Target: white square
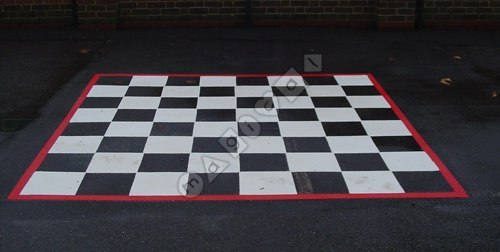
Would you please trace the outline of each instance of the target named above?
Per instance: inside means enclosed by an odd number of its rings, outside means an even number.
[[[243,149],[238,148],[238,153],[286,153],[284,142],[282,137],[270,136],[260,136],[256,137],[239,137],[245,144],[240,144],[238,139],[239,147],[245,146],[247,148]]]
[[[344,86],[373,86],[373,84],[367,75],[335,75],[334,77],[339,85]]]
[[[75,195],[86,173],[80,172],[48,172],[36,171],[31,177],[23,189],[20,194],[23,195]]]
[[[200,109],[235,109],[236,107],[236,98],[234,97],[199,97],[197,103],[197,108]]]
[[[390,108],[390,104],[387,102],[383,96],[374,95],[371,95],[367,96],[348,96],[346,97],[352,107],[357,108]]]
[[[293,194],[297,194],[294,181],[291,172],[240,172],[239,176],[240,186],[240,195],[274,195]]]
[[[414,152],[388,152],[380,153],[384,161],[388,167],[392,171],[438,171],[439,169],[437,166],[425,152],[421,151],[416,151]]]
[[[378,153],[379,151],[377,147],[373,141],[370,136],[334,136],[332,137],[327,137],[328,143],[333,153]]]
[[[59,136],[58,138],[48,153],[95,153],[97,150],[104,136]]]
[[[236,86],[235,89],[235,96],[238,97],[272,97],[273,95],[272,90],[270,86]]]
[[[195,122],[194,126],[193,135],[193,136],[198,137],[220,137],[224,135],[227,131],[231,130],[238,133],[237,122]]]
[[[306,86],[306,90],[309,96],[314,97],[343,97],[346,95],[344,91],[341,86],[337,85],[314,85],[310,86]]]
[[[361,122],[366,131],[368,135],[373,136],[406,136],[411,134],[402,121],[398,120],[382,120],[378,121],[363,121]]]
[[[191,153],[189,157],[188,172],[191,173],[235,173],[240,172],[240,166],[239,159],[228,153]],[[217,169],[213,169],[211,164],[216,164]]]
[[[198,97],[200,93],[200,87],[198,86],[165,86],[163,88],[161,96],[164,97]]]
[[[144,153],[190,153],[192,149],[193,137],[189,136],[150,136],[147,140],[144,151]]]
[[[133,77],[129,85],[132,86],[140,86],[157,87],[161,87],[165,86],[168,80],[168,76],[133,76]]]
[[[104,136],[127,137],[135,137],[148,136],[150,135],[153,124],[152,122],[111,122]]]
[[[210,87],[223,86],[228,86],[232,87],[236,86],[236,77],[234,76],[201,76],[200,79],[200,86]]]
[[[295,172],[336,172],[341,171],[340,167],[334,154],[330,153],[287,153],[286,155],[290,171]]]
[[[154,122],[192,122],[196,121],[196,117],[197,111],[196,109],[157,109],[154,119]]]
[[[396,178],[391,171],[348,171],[344,172],[341,172],[347,185],[349,193],[356,194],[387,193],[404,193],[404,191],[400,185]]]
[[[161,98],[159,97],[123,97],[121,101],[118,108],[121,109],[157,109],[159,106]]]
[[[277,97],[273,97],[273,102],[275,107],[279,109],[296,108],[314,108],[314,105],[310,97],[306,96],[293,96],[295,97],[287,96],[279,96]]]
[[[281,136],[286,137],[323,137],[326,135],[322,126],[321,122],[317,121],[279,121],[279,125]]]
[[[94,85],[91,89],[89,93],[88,92],[87,97],[121,97],[125,96],[126,92],[127,92],[128,86],[122,86],[102,85]]]
[[[79,108],[76,112],[72,117],[70,121],[71,122],[111,122],[113,119],[117,111],[117,109],[108,109],[88,108]]]
[[[240,108],[236,109],[236,117],[238,121],[250,121],[255,122],[253,121],[262,122],[276,122],[280,119],[278,119],[277,111],[275,108],[267,110],[268,109],[262,108]],[[249,117],[250,117],[254,119],[255,120],[247,120],[245,119]]]
[[[86,172],[89,173],[136,173],[138,170],[142,160],[143,154],[141,153],[98,153],[94,154]]]
[[[350,122],[359,121],[361,120],[358,115],[354,108],[315,108],[318,119],[323,122]]]
[[[188,174],[184,172],[140,172],[136,174],[129,195],[132,196],[179,196],[186,195],[185,190],[181,190],[182,186],[188,182]]]
[[[305,86],[305,83],[302,77],[303,76],[289,75],[285,75],[281,76],[268,76],[268,81],[270,85],[270,86],[274,86],[287,87],[292,88],[296,86]]]

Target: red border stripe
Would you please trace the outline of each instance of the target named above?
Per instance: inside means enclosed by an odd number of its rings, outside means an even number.
[[[52,135],[32,162],[17,184],[12,191],[8,197],[9,200],[18,199],[22,190],[26,184],[33,174],[38,168],[47,155],[50,149],[67,126],[70,120],[83,102],[92,87],[97,81],[101,77],[98,75],[94,75],[68,113],[63,120],[56,129]]]
[[[181,196],[139,196],[117,195],[21,195],[20,193],[33,174],[38,168],[47,155],[50,149],[69,123],[70,120],[85,99],[90,90],[100,77],[113,76],[173,76],[180,77],[219,76],[254,77],[283,76],[283,74],[192,74],[188,73],[184,74],[132,74],[95,74],[92,78],[68,113],[38,154],[25,172],[8,197],[9,200],[54,200],[89,201],[199,201],[216,200],[220,201],[243,200],[308,200],[331,199],[388,199],[431,198],[467,198],[468,195],[446,166],[439,158],[412,125],[396,104],[378,82],[373,75],[368,73],[324,74],[301,74],[295,76],[312,77],[316,77],[342,75],[350,75],[354,76],[367,75],[372,82],[374,86],[387,101],[400,120],[403,122],[419,145],[430,157],[435,162],[444,178],[450,185],[453,190],[452,192],[432,192],[410,193],[386,193],[364,194],[307,194],[285,195],[200,195],[195,197]]]
[[[441,173],[445,178],[452,188],[456,193],[465,197],[469,197],[463,188],[440,159],[437,155],[425,141],[423,138],[413,126],[400,109],[388,94],[377,81],[372,74],[367,74],[375,87],[380,93],[387,101],[390,105],[393,110],[399,118],[405,125],[411,133],[413,137],[424,151],[428,154],[438,167]]]

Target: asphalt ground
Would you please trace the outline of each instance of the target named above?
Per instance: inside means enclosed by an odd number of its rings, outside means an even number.
[[[423,250],[434,249],[463,251],[474,250],[493,251],[498,249],[500,238],[500,168],[500,97],[500,34],[491,32],[453,31],[382,32],[376,31],[348,31],[313,28],[249,28],[245,29],[194,29],[138,30],[111,32],[81,32],[68,30],[0,31],[0,117],[9,119],[28,118],[26,126],[18,131],[2,133],[0,139],[0,247],[2,251],[25,250],[242,250],[308,250],[327,251],[350,250]],[[292,67],[301,73],[304,67],[304,54],[323,54],[323,72],[340,73],[372,73],[470,195],[467,199],[410,199],[278,201],[196,202],[116,202],[8,201],[7,196],[35,156],[63,118],[94,73],[204,73],[209,74],[284,73]],[[450,78],[453,83],[441,84],[443,78]]]

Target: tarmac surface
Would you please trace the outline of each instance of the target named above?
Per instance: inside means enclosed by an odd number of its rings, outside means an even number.
[[[197,29],[137,30],[110,32],[81,32],[66,30],[26,31],[2,31],[0,37],[0,118],[9,120],[23,118],[27,125],[18,131],[0,133],[0,247],[2,251],[25,250],[194,250],[311,250],[324,251],[347,250],[498,250],[500,210],[500,154],[500,59],[500,35],[492,32],[449,31],[386,32],[372,31],[348,31],[313,28],[256,28],[252,29]],[[340,73],[372,73],[469,194],[467,199],[258,201],[218,202],[119,202],[21,201],[7,201],[7,196],[43,145],[66,114],[94,73],[135,73],[148,74],[171,73],[239,74],[246,73],[284,73],[292,67],[303,72],[304,54],[323,54],[323,72]],[[444,78],[450,78],[451,84],[439,83]]]

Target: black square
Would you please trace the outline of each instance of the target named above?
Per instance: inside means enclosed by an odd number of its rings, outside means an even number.
[[[189,161],[189,154],[144,154],[142,161],[139,168],[139,172],[187,172],[188,165]]]
[[[85,172],[92,158],[93,154],[55,154],[49,153],[38,168],[37,171],[51,171],[72,172]]]
[[[318,119],[316,113],[314,109],[278,109],[278,117],[280,121],[318,121]]]
[[[236,121],[236,110],[234,109],[199,109],[198,111],[197,109],[197,114],[196,121]]]
[[[62,135],[67,136],[101,136],[105,134],[110,123],[104,122],[85,122],[83,123],[69,123],[62,134]]]
[[[77,195],[129,195],[131,187],[135,178],[135,174],[128,174],[120,173],[122,174],[100,173],[87,173],[83,179],[77,191]]]
[[[380,95],[380,94],[377,89],[373,86],[344,86],[342,87],[347,96],[356,96],[375,95]]]
[[[237,77],[237,86],[265,86],[269,85],[268,81],[266,77]]]
[[[196,108],[197,106],[197,98],[161,98],[159,108]]]
[[[175,77],[169,76],[166,86],[199,86],[200,77],[199,76],[193,77]]]
[[[118,107],[121,102],[122,98],[120,97],[87,97],[84,101],[80,108],[118,108]]]
[[[380,152],[405,151],[420,151],[421,149],[417,142],[415,141],[413,137],[409,136],[387,136],[385,137],[372,137],[372,139],[378,148]]]
[[[153,121],[155,116],[156,110],[154,109],[118,109],[113,119],[113,121]]]
[[[239,154],[240,168],[241,171],[287,171],[289,170],[287,161],[286,154]]]
[[[239,122],[238,125],[238,135],[241,136],[280,136],[279,124],[275,122]]]
[[[306,90],[304,86],[292,86],[288,87],[272,87],[272,89],[274,96],[306,96],[308,95]]]
[[[393,111],[392,109],[388,108],[357,108],[356,111],[359,116],[362,120],[399,120],[399,119]]]
[[[274,108],[274,104],[272,98],[273,97],[238,97],[237,100],[237,108],[263,108],[270,109]]]
[[[406,193],[407,192],[452,192],[452,189],[446,181],[439,171],[422,171],[418,172],[412,171],[410,172],[393,172],[399,183]]]
[[[153,136],[192,136],[193,132],[194,123],[171,123],[155,122],[153,125],[152,130],[150,135]]]
[[[200,96],[233,96],[235,95],[234,88],[235,87],[201,87],[200,94]]]
[[[96,85],[129,85],[130,82],[132,78],[132,76],[102,76],[104,77],[100,77],[95,84]]]
[[[147,139],[147,137],[104,137],[99,146],[97,152],[127,152],[142,153],[144,149]]]
[[[306,85],[338,85],[338,84],[333,76],[324,76],[320,77],[303,77],[304,81],[305,81]]]
[[[312,100],[315,107],[330,107],[334,108],[337,107],[351,107],[350,103],[348,101],[345,97],[311,97]]]
[[[344,136],[363,135],[367,135],[365,130],[361,123],[359,122],[323,122],[322,125],[325,132],[327,136]]]
[[[330,148],[326,139],[321,137],[285,137],[283,138],[285,145],[286,151],[289,152],[331,152]]]
[[[237,153],[237,137],[194,137],[192,152],[205,153]]]
[[[162,93],[163,88],[161,87],[129,87],[125,95],[126,96],[133,96],[152,97],[160,97]]]
[[[336,157],[342,171],[387,171],[388,169],[385,163],[381,157],[379,153],[364,153],[362,154],[335,154]]]
[[[347,186],[343,177],[340,172],[294,172],[293,176],[296,188],[298,194],[322,194],[349,193]]]
[[[239,177],[238,173],[193,173],[189,175],[189,177],[186,186],[187,195],[193,196],[200,195],[232,195],[239,194]]]

